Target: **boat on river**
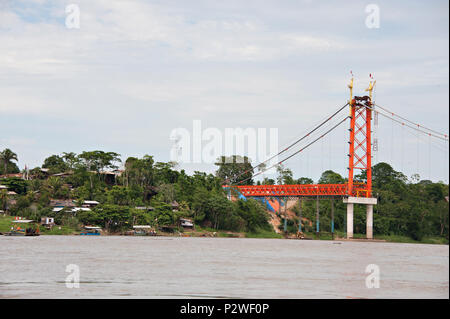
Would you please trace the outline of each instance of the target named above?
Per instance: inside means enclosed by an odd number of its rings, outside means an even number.
[[[125,235],[132,236],[156,236],[157,234],[153,227],[149,225],[134,225],[133,228],[133,230],[126,232]]]
[[[13,220],[12,223],[13,224],[10,231],[3,234],[6,236],[39,236],[40,234],[39,225],[36,221],[32,220],[20,219],[18,220]]]
[[[84,230],[78,235],[100,236],[98,235],[101,235],[101,227],[93,226],[83,226]]]

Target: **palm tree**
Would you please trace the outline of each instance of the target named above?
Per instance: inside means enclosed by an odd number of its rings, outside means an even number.
[[[63,181],[58,177],[52,176],[50,177],[49,177],[45,183],[45,187],[53,197],[57,196],[59,191],[62,187],[63,185]]]
[[[10,150],[10,149],[7,148],[1,152],[0,153],[0,162],[2,162],[4,167],[4,169],[3,173],[6,174],[8,173],[8,165],[12,163],[12,161],[18,161],[18,159],[17,154]]]
[[[66,162],[69,169],[69,170],[73,170],[75,166],[79,161],[78,157],[77,159],[77,154],[73,152],[63,152],[63,156],[62,156],[65,161]]]

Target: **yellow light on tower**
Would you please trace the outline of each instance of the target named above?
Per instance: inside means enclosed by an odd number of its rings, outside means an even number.
[[[372,92],[374,87],[376,83],[376,80],[372,81],[369,82],[369,87],[364,90],[369,92],[370,101],[372,104]],[[373,76],[371,72],[369,75],[370,79],[373,79]]]
[[[350,90],[350,98],[348,104],[349,102],[350,115],[351,117],[351,111],[353,95],[353,75],[351,71],[352,77],[350,83],[349,82],[348,87]]]

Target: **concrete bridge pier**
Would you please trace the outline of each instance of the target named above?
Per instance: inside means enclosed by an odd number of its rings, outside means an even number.
[[[366,204],[366,238],[369,239],[373,239],[373,206],[372,204],[368,204],[367,206]]]
[[[348,197],[343,199],[343,202],[347,204],[347,238],[349,239],[353,238],[353,222],[354,204],[361,204],[366,205],[366,239],[373,239],[373,205],[377,205],[377,198],[355,197]]]
[[[352,203],[347,203],[347,238],[353,238],[353,216],[354,204]]]

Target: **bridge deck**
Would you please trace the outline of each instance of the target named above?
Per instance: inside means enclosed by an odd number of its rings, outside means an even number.
[[[229,186],[224,186],[225,190],[227,188],[235,189],[241,193],[244,197],[276,197],[299,196],[354,196],[365,197],[367,192],[367,184],[355,184],[354,187],[353,194],[348,194],[348,184],[302,184],[300,185],[251,185]]]

